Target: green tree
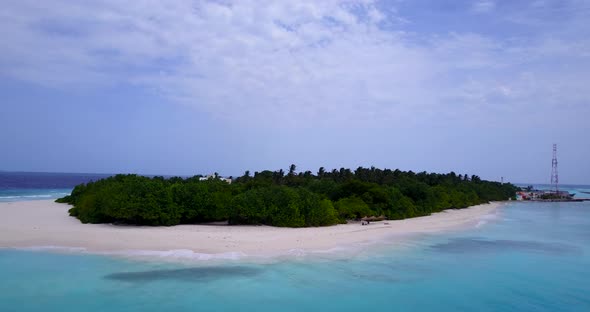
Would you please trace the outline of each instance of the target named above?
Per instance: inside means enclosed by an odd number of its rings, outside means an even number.
[[[358,219],[366,216],[370,216],[374,215],[367,204],[361,199],[358,197],[354,196],[352,197],[342,198],[335,203],[334,206],[339,214],[340,218],[345,220],[354,219]]]
[[[354,172],[344,168],[326,171],[322,166],[315,177],[310,171],[295,174],[296,166],[292,164],[286,177],[283,170],[255,172],[252,178],[248,171],[230,184],[217,179],[201,181],[199,176],[184,179],[179,177],[149,177],[134,175],[118,175],[76,186],[71,194],[55,201],[71,204],[70,214],[85,223],[119,223],[149,225],[169,225],[227,220],[232,224],[261,224],[292,227],[329,225],[351,219],[374,215],[384,215],[392,220],[426,215],[449,208],[462,208],[494,200],[504,200],[513,197],[517,189],[513,184],[482,180],[476,175],[441,174],[359,167]]]

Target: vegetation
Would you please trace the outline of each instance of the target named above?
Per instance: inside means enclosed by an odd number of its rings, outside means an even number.
[[[569,193],[565,192],[561,193],[554,193],[548,192],[550,193],[544,193],[539,197],[543,200],[563,200],[572,199],[572,197]]]
[[[448,174],[418,173],[395,170],[358,167],[355,171],[344,169],[328,171],[321,167],[316,175],[309,171],[297,173],[295,165],[291,165],[287,174],[283,170],[255,172],[252,177],[247,170],[244,175],[233,180],[231,184],[216,178],[200,181],[199,176],[185,179],[179,178],[148,177],[136,175],[118,175],[76,186],[70,195],[56,201],[71,204],[70,214],[85,223],[119,223],[145,225],[169,225],[212,222],[229,220],[229,224],[262,224],[285,227],[303,227],[331,225],[368,216],[380,216],[390,219],[400,219],[421,216],[451,208],[462,208],[495,200],[505,200],[514,195],[517,189],[514,185],[480,180],[478,176],[457,175],[452,172]]]

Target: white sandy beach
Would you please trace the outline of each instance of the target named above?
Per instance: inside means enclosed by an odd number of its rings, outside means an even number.
[[[11,247],[22,248],[52,246],[79,248],[88,252],[103,253],[108,252],[185,250],[203,254],[238,253],[248,255],[277,254],[288,253],[293,250],[324,250],[356,244],[377,241],[381,239],[396,240],[408,235],[458,229],[477,225],[487,216],[494,214],[501,203],[492,203],[459,210],[449,210],[424,217],[393,221],[374,222],[367,226],[362,226],[358,223],[316,228],[280,228],[265,226],[237,226],[183,225],[168,227],[124,226],[105,224],[82,224],[75,218],[68,215],[69,205],[55,203],[50,200],[0,203],[0,247]]]

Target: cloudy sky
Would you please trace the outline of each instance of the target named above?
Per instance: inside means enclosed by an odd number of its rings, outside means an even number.
[[[514,182],[549,182],[552,144],[558,143],[561,183],[590,183],[590,0],[484,1],[397,0],[199,1],[42,1],[8,0],[0,7],[0,145],[0,170],[167,174],[189,175],[216,171],[224,175],[240,175],[246,170],[279,169],[295,163],[300,170],[366,166],[398,168],[402,170],[469,173],[493,180],[505,179]]]

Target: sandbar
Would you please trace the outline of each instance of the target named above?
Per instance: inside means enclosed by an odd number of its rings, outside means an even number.
[[[180,225],[168,227],[157,227],[102,224],[83,224],[77,219],[68,215],[69,205],[56,203],[51,200],[38,200],[0,203],[0,247],[7,248],[77,248],[86,252],[97,253],[147,251],[161,252],[182,250],[201,254],[228,254],[253,255],[286,254],[295,250],[311,250],[320,251],[381,240],[403,239],[406,235],[453,230],[476,226],[488,217],[494,215],[501,203],[484,204],[460,210],[447,210],[427,216],[402,220],[374,222],[364,226],[359,223],[352,223],[325,227],[303,228],[282,228],[267,226],[188,225]]]

